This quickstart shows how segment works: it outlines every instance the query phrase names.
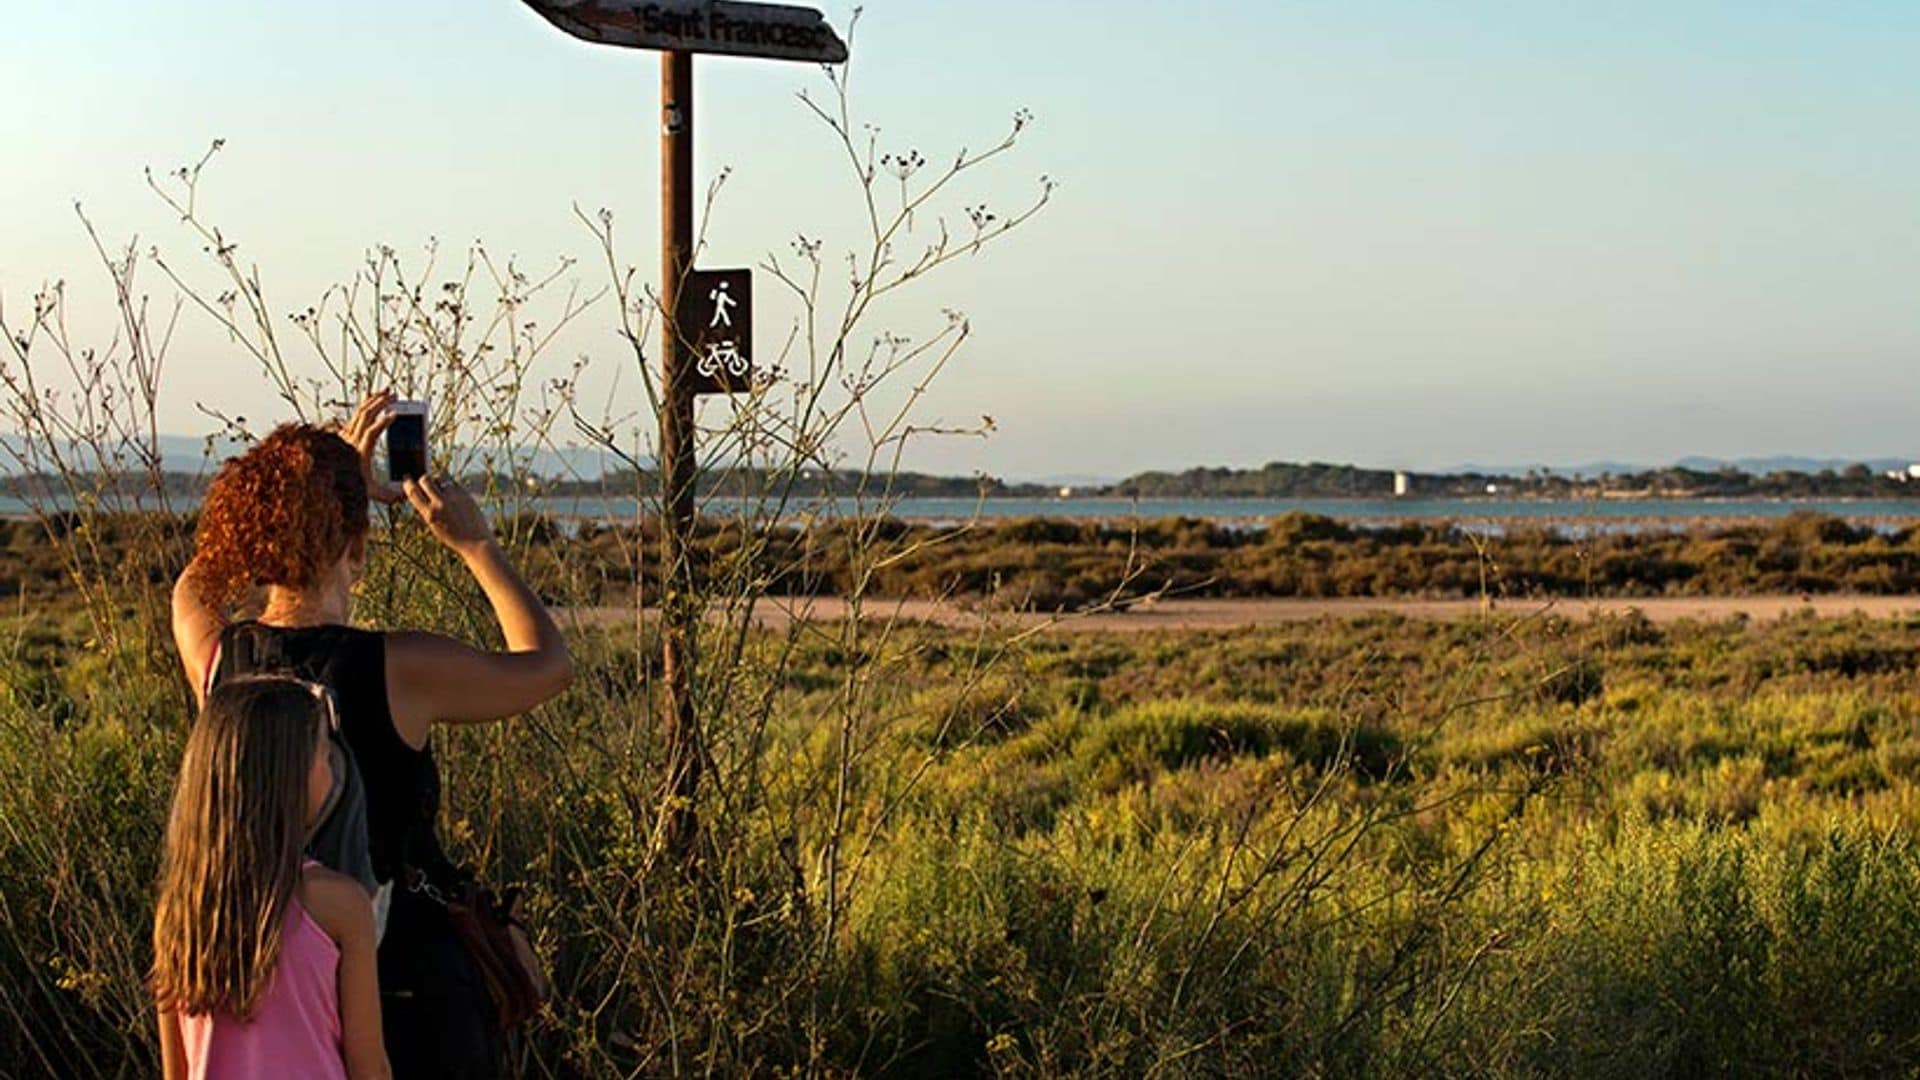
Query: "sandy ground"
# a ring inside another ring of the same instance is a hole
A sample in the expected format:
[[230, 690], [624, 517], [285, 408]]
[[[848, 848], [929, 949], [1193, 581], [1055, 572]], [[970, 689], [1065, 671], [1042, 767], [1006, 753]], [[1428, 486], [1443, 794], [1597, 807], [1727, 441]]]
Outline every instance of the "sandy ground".
[[[959, 604], [922, 601], [868, 601], [865, 617], [934, 623], [959, 629], [976, 628], [986, 623], [1008, 628], [1044, 628], [1064, 632], [1103, 632], [1228, 629], [1273, 625], [1328, 617], [1351, 618], [1382, 612], [1414, 618], [1450, 619], [1475, 616], [1489, 609], [1478, 600], [1361, 599], [1165, 599], [1119, 611], [1070, 616], [976, 612]], [[1878, 618], [1920, 614], [1920, 596], [1756, 596], [1499, 602], [1492, 610], [1505, 615], [1558, 615], [1575, 619], [1636, 609], [1657, 623], [1743, 616], [1762, 622], [1808, 611], [1823, 618], [1857, 613]], [[844, 618], [847, 606], [837, 598], [775, 598], [764, 600], [756, 610], [756, 622], [768, 628], [783, 628], [796, 619], [828, 621]], [[618, 623], [632, 620], [631, 608], [589, 608], [570, 611], [571, 617], [591, 623]]]

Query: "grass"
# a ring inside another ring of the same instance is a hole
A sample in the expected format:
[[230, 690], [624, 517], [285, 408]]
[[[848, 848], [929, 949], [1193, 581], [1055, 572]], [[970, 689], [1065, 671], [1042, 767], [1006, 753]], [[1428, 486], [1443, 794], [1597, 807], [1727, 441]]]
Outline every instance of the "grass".
[[[1904, 1072], [1920, 1047], [1919, 707], [1910, 625], [1855, 619], [1653, 626], [1625, 617], [1578, 622], [1500, 617], [1448, 623], [1380, 618], [1223, 633], [1038, 636], [985, 668], [955, 632], [911, 627], [867, 651], [818, 635], [756, 639], [750, 650], [793, 650], [765, 732], [737, 742], [715, 729], [708, 851], [695, 873], [661, 862], [650, 842], [658, 753], [630, 674], [635, 642], [617, 631], [580, 632], [583, 677], [566, 699], [524, 721], [442, 737], [452, 845], [498, 880], [526, 883], [562, 995], [517, 1051], [532, 1074], [809, 1073], [828, 1075], [1878, 1075]], [[17, 619], [5, 658], [0, 741], [0, 1053], [34, 1071], [111, 1076], [152, 1068], [139, 982], [160, 822], [183, 727], [173, 684], [144, 659], [89, 647], [78, 617], [64, 630]], [[856, 732], [830, 724], [856, 671], [885, 672], [868, 685]]]

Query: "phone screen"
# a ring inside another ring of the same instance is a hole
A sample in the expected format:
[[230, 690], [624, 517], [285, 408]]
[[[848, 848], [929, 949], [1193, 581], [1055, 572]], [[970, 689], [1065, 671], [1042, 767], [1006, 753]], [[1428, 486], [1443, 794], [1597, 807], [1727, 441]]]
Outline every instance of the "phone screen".
[[386, 439], [390, 480], [395, 482], [422, 477], [427, 474], [426, 415], [426, 403], [419, 401], [399, 401], [394, 403], [395, 420], [386, 432]]

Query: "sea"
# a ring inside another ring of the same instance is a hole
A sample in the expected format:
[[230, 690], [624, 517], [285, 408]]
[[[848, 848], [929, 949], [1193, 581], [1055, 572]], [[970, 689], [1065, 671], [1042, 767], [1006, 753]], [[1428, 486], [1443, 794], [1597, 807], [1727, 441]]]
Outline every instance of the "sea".
[[[1252, 526], [1289, 513], [1320, 515], [1361, 525], [1385, 525], [1409, 521], [1512, 527], [1530, 525], [1613, 529], [1680, 528], [1694, 523], [1764, 521], [1801, 513], [1830, 515], [1863, 525], [1894, 529], [1920, 524], [1920, 499], [1789, 499], [1637, 498], [1573, 500], [1531, 499], [1490, 496], [1469, 498], [998, 498], [794, 499], [781, 514], [790, 519], [886, 513], [903, 521], [949, 523], [1025, 518], [1116, 521], [1188, 518]], [[538, 508], [558, 517], [613, 522], [630, 521], [657, 508], [650, 500], [582, 496], [530, 498], [516, 502], [522, 509]], [[701, 513], [722, 517], [767, 513], [738, 498], [714, 496], [701, 499]], [[19, 498], [0, 498], [0, 517], [31, 517], [33, 508]], [[175, 510], [191, 509], [192, 499], [175, 499]]]

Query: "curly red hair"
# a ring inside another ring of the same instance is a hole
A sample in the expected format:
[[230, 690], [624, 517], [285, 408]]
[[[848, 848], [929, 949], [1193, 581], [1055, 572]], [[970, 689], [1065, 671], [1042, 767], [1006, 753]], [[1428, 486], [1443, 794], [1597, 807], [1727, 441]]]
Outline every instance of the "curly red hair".
[[200, 581], [218, 600], [232, 601], [254, 586], [313, 587], [354, 541], [368, 533], [369, 499], [363, 463], [355, 448], [336, 432], [310, 424], [284, 424], [240, 456], [225, 461], [213, 480], [202, 503], [195, 539], [195, 560], [201, 569]]

